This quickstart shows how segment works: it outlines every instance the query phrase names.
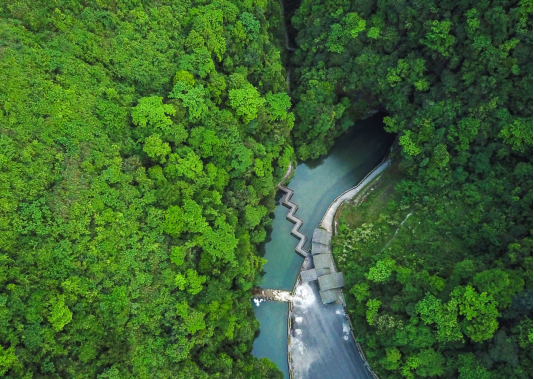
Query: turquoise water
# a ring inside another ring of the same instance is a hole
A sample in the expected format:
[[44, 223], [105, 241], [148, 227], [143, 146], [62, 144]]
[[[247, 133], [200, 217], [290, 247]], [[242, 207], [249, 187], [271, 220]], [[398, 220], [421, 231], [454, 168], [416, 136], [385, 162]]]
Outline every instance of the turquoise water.
[[[295, 191], [291, 200], [300, 206], [296, 215], [304, 221], [301, 231], [310, 238], [331, 202], [344, 191], [354, 186], [383, 159], [393, 141], [394, 135], [384, 132], [381, 116], [376, 116], [358, 123], [345, 134], [340, 137], [326, 157], [301, 163], [296, 167], [295, 174], [288, 186]], [[280, 204], [281, 194], [276, 197], [276, 208], [272, 215], [273, 219], [272, 231], [268, 235], [265, 243], [260, 249], [260, 254], [269, 261], [263, 266], [261, 288], [292, 290], [303, 260], [294, 250], [297, 240], [289, 234], [293, 224], [285, 219], [288, 209]], [[256, 316], [260, 323], [260, 333], [254, 344], [252, 353], [258, 357], [266, 357], [272, 360], [288, 379], [287, 356], [287, 317], [288, 307], [287, 303], [264, 302], [258, 307], [254, 306]]]

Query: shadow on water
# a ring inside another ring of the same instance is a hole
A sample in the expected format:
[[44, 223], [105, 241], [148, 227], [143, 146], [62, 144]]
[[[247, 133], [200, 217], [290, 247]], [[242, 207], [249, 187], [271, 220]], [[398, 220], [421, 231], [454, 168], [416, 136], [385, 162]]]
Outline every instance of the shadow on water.
[[[338, 195], [354, 186], [383, 159], [394, 139], [394, 135], [384, 131], [382, 121], [383, 115], [376, 115], [369, 119], [358, 122], [337, 140], [327, 156], [301, 163], [296, 167], [295, 174], [288, 186], [295, 191], [292, 200], [300, 206], [296, 215], [304, 221], [301, 231], [310, 238], [330, 204]], [[268, 233], [266, 241], [259, 248], [260, 255], [269, 261], [263, 267], [261, 287], [266, 288], [292, 290], [303, 260], [294, 250], [297, 240], [289, 234], [293, 224], [286, 220], [287, 209], [281, 203], [282, 193], [276, 195], [276, 208], [270, 217], [273, 219], [272, 228]], [[254, 307], [256, 316], [260, 323], [260, 334], [254, 343], [253, 354], [258, 357], [267, 357], [277, 364], [287, 377], [287, 314], [288, 308], [286, 303], [268, 302]]]

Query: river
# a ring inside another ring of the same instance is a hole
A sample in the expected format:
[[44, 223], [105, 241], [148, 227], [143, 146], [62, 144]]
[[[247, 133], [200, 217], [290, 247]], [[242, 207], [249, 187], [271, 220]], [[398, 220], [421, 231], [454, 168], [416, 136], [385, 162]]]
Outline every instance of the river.
[[[326, 157], [301, 163], [296, 167], [294, 176], [288, 186], [295, 191], [291, 200], [300, 206], [296, 214], [304, 223], [300, 230], [310, 238], [331, 202], [341, 193], [354, 186], [383, 159], [394, 139], [394, 135], [386, 133], [383, 128], [382, 115], [376, 115], [368, 119], [359, 121], [336, 142]], [[278, 193], [276, 199], [276, 208], [272, 215], [273, 219], [272, 230], [268, 233], [266, 241], [260, 248], [260, 254], [269, 261], [263, 266], [261, 288], [292, 290], [298, 275], [303, 259], [293, 251], [297, 240], [289, 234], [293, 224], [285, 219], [288, 209], [281, 204], [282, 193]], [[266, 357], [273, 361], [284, 374], [289, 379], [287, 363], [287, 327], [288, 303], [264, 302], [258, 307], [254, 306], [256, 316], [260, 323], [260, 332], [254, 343], [252, 354], [258, 357]]]

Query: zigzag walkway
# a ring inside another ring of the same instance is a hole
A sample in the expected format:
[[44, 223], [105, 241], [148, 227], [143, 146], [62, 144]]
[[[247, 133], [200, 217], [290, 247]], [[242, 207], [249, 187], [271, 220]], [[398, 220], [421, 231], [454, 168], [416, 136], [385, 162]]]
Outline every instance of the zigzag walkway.
[[298, 205], [290, 201], [291, 198], [294, 192], [293, 190], [283, 185], [279, 185], [278, 188], [286, 193], [285, 194], [282, 200], [283, 205], [290, 209], [290, 210], [286, 216], [286, 219], [295, 224], [291, 230], [291, 234], [299, 240], [294, 250], [303, 257], [306, 258], [309, 251], [304, 250], [304, 246], [307, 240], [307, 236], [300, 232], [299, 230], [303, 223], [301, 219], [295, 216], [295, 214], [298, 208]]
[[286, 214], [286, 219], [295, 224], [292, 228], [290, 233], [299, 240], [294, 250], [305, 259], [308, 255], [309, 250], [305, 250], [304, 246], [307, 240], [307, 236], [300, 232], [299, 230], [303, 223], [303, 221], [295, 215], [295, 214], [298, 209], [298, 205], [290, 200], [294, 193], [293, 190], [281, 184], [291, 173], [292, 169], [292, 164], [289, 165], [288, 171], [284, 177], [281, 183], [278, 184], [278, 188], [285, 193], [284, 197], [282, 199], [282, 204], [286, 207], [290, 209], [287, 215]]

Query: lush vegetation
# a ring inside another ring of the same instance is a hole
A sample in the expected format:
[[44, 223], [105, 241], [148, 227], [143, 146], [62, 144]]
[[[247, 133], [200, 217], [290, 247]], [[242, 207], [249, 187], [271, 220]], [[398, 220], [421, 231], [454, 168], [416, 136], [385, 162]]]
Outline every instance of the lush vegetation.
[[248, 295], [264, 262], [254, 247], [265, 239], [276, 186], [296, 151], [299, 159], [321, 156], [354, 121], [378, 110], [387, 112], [387, 130], [398, 134], [397, 165], [362, 203], [344, 214], [334, 253], [350, 284], [349, 304], [362, 343], [375, 370], [384, 377], [518, 378], [531, 376], [532, 354], [532, 6], [530, 1], [436, 1], [304, 0], [292, 18], [298, 49], [293, 56], [294, 114], [286, 86], [278, 0], [139, 0], [58, 1], [0, 0], [0, 376], [11, 378], [281, 378], [281, 374], [269, 360], [252, 358], [250, 351], [257, 328]]
[[304, 159], [326, 153], [333, 140], [351, 125], [354, 119], [375, 110], [387, 111], [387, 130], [398, 134], [397, 166], [359, 207], [344, 213], [335, 249], [336, 259], [349, 280], [349, 305], [359, 337], [374, 369], [386, 378], [440, 377], [479, 378], [521, 378], [532, 377], [532, 3], [527, 1], [383, 1], [305, 0], [293, 18], [299, 49], [295, 54], [295, 127], [293, 131], [298, 158]]
[[340, 220], [339, 233], [334, 242], [334, 254], [339, 267], [344, 271], [348, 285], [347, 303], [358, 335], [373, 368], [384, 377], [425, 377], [429, 376], [471, 378], [523, 378], [531, 376], [532, 358], [532, 260], [530, 249], [513, 244], [502, 258], [488, 252], [474, 252], [464, 238], [455, 222], [465, 219], [466, 204], [457, 199], [449, 199], [438, 207], [424, 202], [407, 202], [398, 189], [402, 184], [403, 173], [396, 167], [370, 186], [354, 205], [345, 209]]
[[280, 55], [279, 33], [281, 14], [278, 1], [140, 1], [23, 1], [0, 1], [0, 376], [7, 378], [73, 377], [78, 378], [281, 378], [281, 374], [269, 360], [252, 358], [250, 351], [258, 324], [253, 315], [249, 292], [264, 262], [256, 253], [254, 246], [265, 238], [269, 210], [274, 206], [274, 188], [287, 168], [293, 152], [288, 140], [293, 122]]

